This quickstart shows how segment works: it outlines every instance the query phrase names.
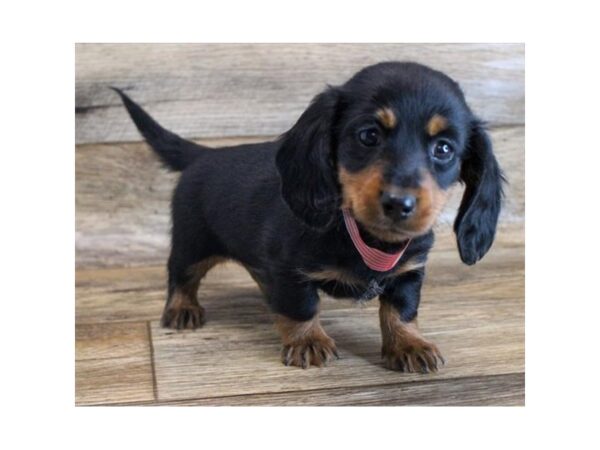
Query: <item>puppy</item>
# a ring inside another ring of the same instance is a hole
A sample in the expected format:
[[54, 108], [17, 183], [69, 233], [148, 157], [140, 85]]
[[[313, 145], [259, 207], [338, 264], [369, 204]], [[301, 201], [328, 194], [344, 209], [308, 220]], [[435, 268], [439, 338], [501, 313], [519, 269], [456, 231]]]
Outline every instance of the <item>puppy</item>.
[[242, 264], [257, 282], [276, 317], [276, 325], [282, 341], [282, 359], [285, 364], [299, 367], [322, 366], [338, 356], [335, 344], [322, 327], [318, 317], [319, 289], [333, 296], [366, 300], [379, 296], [383, 363], [390, 369], [408, 372], [436, 371], [445, 362], [436, 345], [422, 338], [416, 322], [426, 259], [434, 240], [432, 228], [446, 200], [449, 187], [461, 181], [466, 187], [454, 225], [461, 260], [470, 266], [482, 258], [492, 245], [501, 206], [503, 177], [482, 122], [471, 111], [458, 84], [442, 73], [415, 63], [386, 62], [364, 68], [342, 86], [329, 88], [316, 96], [294, 126], [276, 141], [217, 149], [197, 145], [162, 128], [144, 110], [116, 88], [139, 131], [168, 168], [182, 173], [172, 199], [172, 246], [168, 264], [168, 297], [161, 321], [163, 327], [192, 330], [203, 325], [206, 313], [196, 298], [200, 281], [214, 265], [229, 258]]

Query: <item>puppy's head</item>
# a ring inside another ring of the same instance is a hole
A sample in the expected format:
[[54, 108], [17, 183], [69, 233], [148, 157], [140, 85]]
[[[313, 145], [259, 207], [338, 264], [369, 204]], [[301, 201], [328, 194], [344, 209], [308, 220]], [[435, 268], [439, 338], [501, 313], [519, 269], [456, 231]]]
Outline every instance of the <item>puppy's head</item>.
[[385, 242], [398, 242], [427, 233], [432, 227], [446, 200], [448, 188], [457, 181], [464, 181], [466, 188], [454, 226], [461, 258], [466, 264], [473, 264], [485, 254], [493, 242], [502, 196], [502, 175], [493, 153], [490, 140], [480, 121], [472, 114], [458, 85], [444, 74], [415, 63], [383, 63], [365, 68], [342, 86], [329, 88], [316, 97], [291, 130], [283, 136], [276, 161], [282, 180], [282, 196], [293, 212], [312, 228], [325, 229], [332, 224], [339, 208], [347, 208], [364, 229]]

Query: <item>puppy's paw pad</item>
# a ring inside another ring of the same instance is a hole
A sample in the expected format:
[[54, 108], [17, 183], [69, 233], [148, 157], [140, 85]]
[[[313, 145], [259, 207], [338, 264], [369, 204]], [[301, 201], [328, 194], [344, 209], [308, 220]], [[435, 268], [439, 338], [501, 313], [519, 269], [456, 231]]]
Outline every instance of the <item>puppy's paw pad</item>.
[[430, 343], [426, 341], [408, 346], [400, 346], [396, 348], [383, 348], [382, 353], [383, 363], [386, 368], [402, 372], [413, 373], [418, 372], [422, 373], [437, 372], [440, 366], [445, 365], [445, 360], [435, 344]]
[[322, 339], [320, 340], [313, 340], [297, 344], [289, 345], [285, 345], [282, 350], [282, 362], [287, 366], [297, 366], [305, 369], [311, 366], [321, 367], [328, 365], [329, 362], [335, 359], [340, 359], [333, 339], [326, 340]]
[[205, 310], [199, 305], [187, 305], [176, 308], [169, 308], [167, 307], [163, 313], [161, 320], [161, 327], [181, 330], [188, 329], [196, 329], [205, 324]]

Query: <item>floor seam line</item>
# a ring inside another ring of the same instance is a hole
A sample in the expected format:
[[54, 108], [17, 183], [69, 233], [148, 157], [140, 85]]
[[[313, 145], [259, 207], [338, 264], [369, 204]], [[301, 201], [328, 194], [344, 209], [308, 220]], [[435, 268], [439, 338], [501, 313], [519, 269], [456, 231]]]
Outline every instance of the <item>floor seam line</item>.
[[148, 336], [150, 355], [151, 369], [154, 400], [156, 402], [158, 402], [158, 390], [156, 372], [154, 353], [154, 347], [152, 337], [151, 326], [150, 321], [146, 321], [147, 332]]

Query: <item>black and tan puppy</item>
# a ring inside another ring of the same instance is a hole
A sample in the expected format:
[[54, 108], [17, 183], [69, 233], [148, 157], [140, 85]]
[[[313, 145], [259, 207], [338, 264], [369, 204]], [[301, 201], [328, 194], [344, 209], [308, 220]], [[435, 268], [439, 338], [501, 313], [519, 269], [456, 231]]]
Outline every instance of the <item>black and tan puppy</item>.
[[137, 128], [169, 169], [183, 172], [172, 199], [172, 247], [168, 265], [168, 296], [162, 319], [162, 326], [179, 329], [195, 329], [204, 323], [204, 310], [197, 300], [198, 284], [212, 266], [229, 258], [244, 265], [259, 285], [275, 315], [283, 346], [282, 357], [285, 364], [304, 367], [324, 365], [337, 355], [335, 343], [320, 325], [318, 315], [319, 289], [337, 297], [368, 299], [379, 296], [384, 365], [402, 371], [435, 371], [443, 359], [436, 346], [419, 335], [416, 320], [427, 255], [433, 243], [432, 227], [444, 204], [448, 188], [458, 180], [467, 185], [454, 226], [460, 255], [465, 264], [474, 264], [488, 251], [493, 241], [502, 198], [502, 175], [481, 122], [470, 110], [458, 85], [444, 74], [418, 64], [391, 62], [366, 67], [342, 86], [329, 88], [315, 98], [293, 127], [276, 141], [215, 150], [197, 145], [162, 128], [134, 102], [117, 89]]

